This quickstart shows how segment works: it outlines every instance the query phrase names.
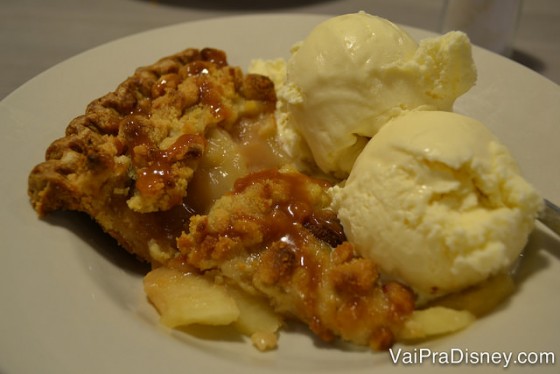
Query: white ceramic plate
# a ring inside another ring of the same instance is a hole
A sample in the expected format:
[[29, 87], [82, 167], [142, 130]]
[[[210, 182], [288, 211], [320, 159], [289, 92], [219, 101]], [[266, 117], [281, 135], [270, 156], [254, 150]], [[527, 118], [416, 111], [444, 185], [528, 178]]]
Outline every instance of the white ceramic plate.
[[[45, 220], [38, 220], [26, 197], [27, 174], [43, 157], [44, 151], [51, 141], [63, 135], [67, 122], [83, 112], [87, 103], [113, 89], [137, 67], [188, 47], [214, 47], [224, 49], [228, 54], [230, 63], [244, 67], [254, 58], [287, 57], [291, 44], [299, 40], [324, 17], [305, 15], [265, 15], [227, 18], [190, 23], [154, 30], [115, 41], [82, 54], [54, 67], [25, 84], [0, 103], [1, 143], [1, 211], [2, 269], [0, 273], [0, 372], [8, 374], [23, 373], [107, 373], [111, 372], [150, 373], [222, 372], [233, 373], [292, 372], [321, 373], [340, 371], [347, 373], [395, 372], [414, 368], [420, 372], [447, 369], [451, 366], [428, 363], [416, 365], [393, 364], [389, 354], [354, 351], [320, 345], [308, 334], [296, 328], [281, 334], [278, 351], [259, 353], [249, 344], [232, 337], [195, 336], [167, 331], [157, 324], [157, 316], [142, 292], [142, 275], [145, 270], [120, 249], [86, 218], [73, 214], [55, 214]], [[475, 48], [474, 53], [479, 72], [478, 85], [457, 102], [456, 109], [483, 121], [510, 147], [529, 179], [550, 199], [560, 203], [560, 90], [557, 85], [506, 59]], [[504, 307], [461, 333], [421, 345], [403, 348], [408, 354], [427, 352], [421, 349], [453, 353], [457, 361], [461, 354], [487, 352], [554, 352], [558, 361], [560, 342], [557, 326], [560, 315], [558, 288], [560, 284], [560, 241], [540, 226], [531, 240], [521, 273], [523, 278], [519, 290]], [[534, 366], [539, 370], [557, 372], [557, 364]], [[452, 365], [462, 373], [481, 365]], [[431, 34], [420, 30], [409, 29], [418, 40]], [[510, 372], [528, 368], [510, 363]], [[489, 365], [484, 368], [501, 370], [501, 365]]]

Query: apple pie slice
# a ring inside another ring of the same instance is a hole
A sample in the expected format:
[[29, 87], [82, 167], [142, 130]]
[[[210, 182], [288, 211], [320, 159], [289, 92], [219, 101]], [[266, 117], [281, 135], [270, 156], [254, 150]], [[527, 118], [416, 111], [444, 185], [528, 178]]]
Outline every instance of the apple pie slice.
[[114, 91], [90, 103], [84, 115], [75, 118], [66, 128], [66, 136], [53, 142], [46, 152], [46, 160], [35, 167], [29, 175], [28, 192], [33, 206], [40, 216], [56, 210], [82, 211], [94, 218], [106, 232], [115, 237], [122, 246], [140, 258], [152, 263], [163, 263], [176, 252], [176, 239], [195, 209], [191, 206], [203, 207], [196, 196], [189, 201], [189, 185], [201, 164], [216, 168], [206, 157], [213, 144], [219, 143], [221, 149], [241, 141], [246, 129], [257, 128], [256, 124], [273, 122], [276, 99], [273, 83], [264, 76], [245, 74], [238, 68], [228, 65], [225, 53], [219, 50], [207, 48], [202, 50], [190, 49], [162, 59], [150, 66], [139, 68]]

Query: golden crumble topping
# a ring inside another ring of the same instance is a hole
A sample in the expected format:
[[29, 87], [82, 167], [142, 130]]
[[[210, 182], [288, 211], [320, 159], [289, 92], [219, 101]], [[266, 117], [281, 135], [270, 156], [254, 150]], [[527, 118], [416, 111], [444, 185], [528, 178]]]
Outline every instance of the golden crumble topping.
[[395, 282], [381, 283], [377, 267], [373, 261], [358, 257], [345, 237], [334, 212], [329, 209], [329, 199], [325, 189], [326, 183], [295, 172], [274, 169], [251, 174], [238, 180], [232, 193], [219, 199], [207, 215], [192, 217], [189, 230], [177, 240], [181, 254], [176, 261], [183, 267], [185, 263], [203, 272], [217, 270], [227, 279], [251, 294], [265, 298], [277, 312], [288, 317], [295, 317], [308, 324], [313, 332], [326, 341], [332, 341], [336, 336], [361, 345], [368, 345], [375, 349], [386, 349], [392, 345], [399, 330], [414, 308], [414, 296], [410, 290]]
[[116, 238], [123, 246], [143, 259], [158, 262], [171, 256], [175, 249], [175, 238], [192, 212], [185, 202], [189, 184], [208, 147], [208, 133], [217, 129], [231, 131], [239, 121], [256, 122], [267, 116], [272, 117], [276, 99], [272, 81], [262, 76], [244, 75], [239, 68], [229, 66], [224, 51], [208, 48], [200, 50], [192, 49], [164, 58], [152, 65], [140, 68], [114, 91], [90, 103], [84, 115], [73, 120], [66, 129], [66, 136], [53, 142], [46, 152], [46, 161], [36, 166], [29, 176], [29, 196], [36, 211], [41, 215], [60, 209], [83, 211], [95, 218], [105, 230]]

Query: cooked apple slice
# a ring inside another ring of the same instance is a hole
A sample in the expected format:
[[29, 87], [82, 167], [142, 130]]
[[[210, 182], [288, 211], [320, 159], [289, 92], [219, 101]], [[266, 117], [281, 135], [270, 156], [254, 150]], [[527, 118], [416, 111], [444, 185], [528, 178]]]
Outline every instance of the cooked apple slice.
[[160, 320], [163, 325], [172, 328], [193, 324], [216, 325], [227, 325], [239, 319], [240, 312], [235, 300], [229, 295], [225, 287], [198, 275], [183, 272], [169, 268], [161, 267], [151, 271], [144, 279], [144, 288], [149, 299], [156, 308], [160, 314]]

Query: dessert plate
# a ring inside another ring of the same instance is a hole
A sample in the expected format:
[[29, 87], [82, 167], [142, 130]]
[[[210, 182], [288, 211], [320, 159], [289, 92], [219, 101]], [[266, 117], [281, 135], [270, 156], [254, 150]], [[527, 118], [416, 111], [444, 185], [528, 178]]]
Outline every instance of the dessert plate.
[[[502, 371], [506, 363], [510, 372], [528, 370], [524, 357], [534, 363], [530, 370], [558, 372], [558, 364], [551, 364], [552, 357], [559, 359], [560, 336], [556, 327], [560, 309], [556, 295], [560, 280], [560, 240], [540, 224], [532, 237], [518, 269], [519, 289], [504, 306], [461, 333], [413, 346], [397, 346], [390, 352], [374, 353], [341, 345], [329, 346], [319, 342], [297, 325], [290, 325], [280, 336], [278, 350], [259, 354], [247, 341], [226, 332], [217, 336], [210, 330], [198, 329], [186, 333], [166, 330], [159, 325], [157, 314], [147, 301], [142, 290], [142, 276], [148, 270], [121, 250], [86, 217], [72, 213], [57, 213], [43, 220], [39, 220], [26, 199], [27, 176], [31, 168], [43, 159], [44, 151], [51, 141], [63, 135], [67, 122], [83, 112], [90, 101], [112, 90], [138, 67], [188, 47], [213, 47], [226, 50], [230, 63], [246, 68], [251, 59], [288, 57], [290, 46], [305, 36], [324, 16], [288, 14], [231, 17], [175, 25], [138, 34], [100, 46], [57, 65], [28, 82], [0, 102], [0, 121], [3, 131], [0, 148], [2, 209], [0, 216], [2, 247], [2, 270], [0, 274], [0, 372], [7, 374], [24, 373], [92, 373], [115, 372], [151, 373], [163, 370], [168, 373], [201, 372], [252, 373], [325, 373], [341, 371], [346, 373], [397, 372], [414, 368], [419, 372], [432, 372], [452, 366], [458, 372], [467, 372], [479, 366]], [[456, 111], [475, 117], [488, 125], [512, 151], [528, 179], [550, 200], [560, 204], [560, 148], [556, 145], [560, 136], [560, 87], [510, 60], [474, 47], [474, 56], [479, 72], [478, 85], [457, 101]], [[425, 31], [407, 28], [416, 39], [434, 35]], [[493, 358], [512, 353], [511, 360]]]

